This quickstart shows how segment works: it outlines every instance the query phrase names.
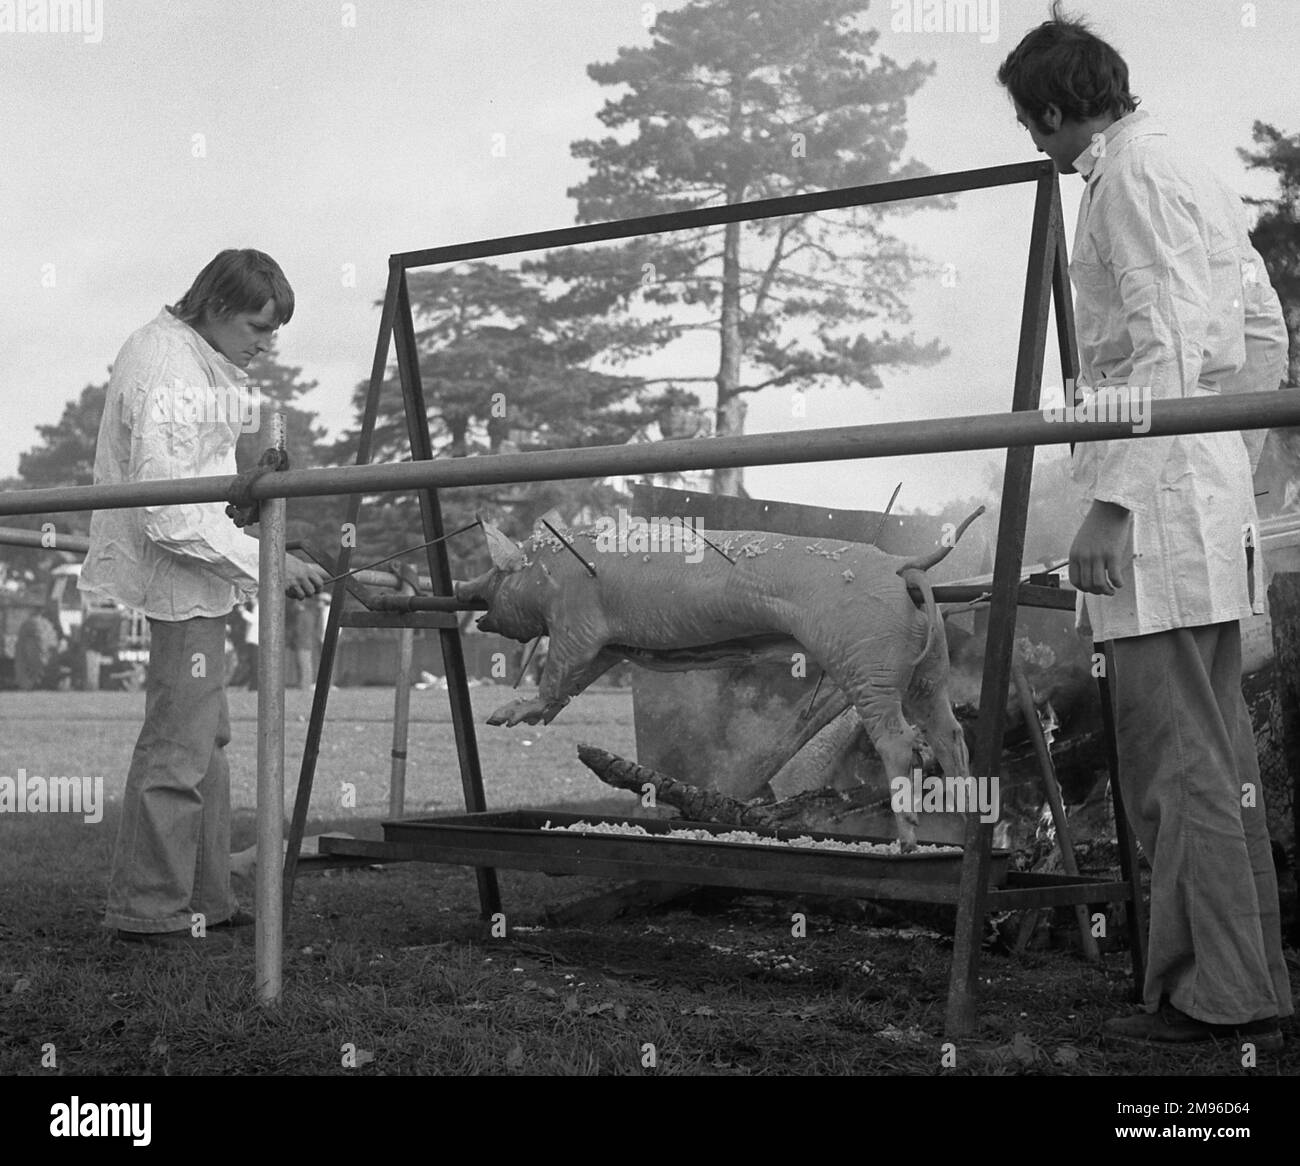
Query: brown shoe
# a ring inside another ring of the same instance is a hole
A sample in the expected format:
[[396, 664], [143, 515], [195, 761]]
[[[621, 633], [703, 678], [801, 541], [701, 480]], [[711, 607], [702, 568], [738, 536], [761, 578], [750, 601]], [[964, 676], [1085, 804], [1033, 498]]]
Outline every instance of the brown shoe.
[[1158, 1010], [1154, 1013], [1142, 1011], [1130, 1016], [1105, 1020], [1103, 1030], [1107, 1037], [1132, 1043], [1177, 1045], [1208, 1042], [1216, 1040], [1249, 1041], [1260, 1051], [1279, 1051], [1284, 1044], [1277, 1018], [1267, 1018], [1235, 1025], [1210, 1024], [1186, 1015], [1163, 1000]]
[[208, 930], [240, 928], [251, 927], [255, 922], [255, 918], [252, 914], [239, 909], [229, 918], [218, 923], [208, 925]]
[[115, 936], [119, 941], [145, 947], [178, 949], [203, 950], [205, 944], [210, 945], [210, 949], [229, 948], [229, 937], [213, 936], [195, 937], [189, 929], [161, 932], [140, 932], [118, 929]]

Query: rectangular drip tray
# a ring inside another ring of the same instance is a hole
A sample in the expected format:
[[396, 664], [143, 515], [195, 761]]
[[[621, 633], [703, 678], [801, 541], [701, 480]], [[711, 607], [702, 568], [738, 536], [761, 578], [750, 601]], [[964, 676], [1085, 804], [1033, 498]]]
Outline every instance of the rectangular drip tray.
[[[663, 837], [675, 829], [700, 830], [712, 835], [730, 833], [738, 828], [714, 823], [527, 810], [461, 814], [383, 822], [384, 842], [322, 839], [322, 852], [391, 860], [420, 860], [489, 867], [532, 869], [554, 874], [686, 882], [759, 889], [848, 894], [869, 888], [877, 896], [932, 901], [954, 901], [964, 856], [959, 849], [938, 853], [868, 854], [812, 848]], [[806, 836], [819, 840], [888, 844], [892, 839], [825, 832], [781, 830], [749, 832], [785, 840]], [[595, 824], [629, 824], [642, 827], [650, 836], [543, 829], [544, 825], [565, 826], [582, 821]], [[989, 887], [1000, 887], [1006, 882], [1010, 851], [993, 851]]]

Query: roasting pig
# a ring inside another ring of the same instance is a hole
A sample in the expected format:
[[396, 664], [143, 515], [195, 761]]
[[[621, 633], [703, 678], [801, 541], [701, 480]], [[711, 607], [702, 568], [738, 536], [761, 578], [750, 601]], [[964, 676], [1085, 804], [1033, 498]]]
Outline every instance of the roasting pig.
[[[485, 600], [489, 610], [477, 621], [480, 629], [523, 641], [548, 634], [550, 648], [537, 697], [516, 699], [488, 717], [491, 724], [549, 723], [577, 693], [622, 659], [654, 669], [672, 670], [769, 661], [791, 662], [801, 651], [848, 695], [890, 777], [910, 775], [918, 724], [947, 776], [969, 775], [968, 751], [948, 695], [949, 661], [944, 628], [925, 571], [947, 555], [950, 544], [911, 559], [886, 554], [872, 545], [757, 531], [701, 531], [661, 520], [634, 539], [611, 540], [606, 526], [557, 532], [541, 529], [522, 547], [485, 523], [493, 566], [482, 575], [454, 586], [459, 601]], [[898, 823], [905, 848], [914, 844], [915, 819], [908, 813]], [[908, 588], [914, 585], [925, 601], [919, 610]]]

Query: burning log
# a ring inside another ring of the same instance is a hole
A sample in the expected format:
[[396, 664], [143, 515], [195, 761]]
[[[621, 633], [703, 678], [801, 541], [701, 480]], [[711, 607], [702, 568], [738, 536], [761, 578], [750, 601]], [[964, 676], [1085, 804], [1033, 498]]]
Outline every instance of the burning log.
[[654, 791], [655, 800], [679, 808], [689, 820], [716, 822], [748, 829], [775, 829], [781, 824], [772, 818], [765, 809], [759, 809], [712, 790], [706, 790], [677, 780], [593, 746], [578, 744], [578, 756], [581, 761], [608, 785], [641, 794], [648, 784]]
[[864, 744], [869, 746], [869, 739], [855, 709], [846, 706], [840, 713], [827, 723], [811, 738], [803, 743], [767, 783], [777, 799], [784, 798], [808, 790], [817, 790], [829, 784], [835, 774]]
[[784, 736], [773, 745], [768, 765], [755, 776], [751, 787], [756, 794], [765, 787], [776, 788], [773, 782], [822, 731], [852, 706], [849, 700], [839, 688], [831, 683]]
[[863, 786], [845, 793], [827, 788], [804, 791], [786, 799], [759, 807], [675, 779], [590, 745], [580, 744], [577, 749], [580, 760], [608, 785], [641, 794], [647, 785], [654, 789], [656, 800], [680, 809], [688, 819], [758, 830], [841, 830], [847, 821], [861, 815], [879, 815], [889, 802], [888, 794], [882, 799], [878, 792]]
[[854, 827], [870, 823], [880, 828], [889, 808], [890, 799], [865, 785], [846, 791], [825, 788], [805, 790], [788, 798], [762, 807], [767, 814], [775, 820], [779, 828], [849, 833], [859, 832]]

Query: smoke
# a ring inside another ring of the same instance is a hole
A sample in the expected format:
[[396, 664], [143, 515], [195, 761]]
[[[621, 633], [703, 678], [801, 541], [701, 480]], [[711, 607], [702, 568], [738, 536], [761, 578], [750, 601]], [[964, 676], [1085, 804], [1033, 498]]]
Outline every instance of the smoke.
[[666, 673], [637, 669], [633, 672], [636, 709], [638, 761], [671, 776], [742, 799], [755, 795], [764, 782], [763, 772], [786, 736], [794, 730], [798, 711], [811, 696], [815, 680], [791, 679], [788, 669], [765, 666]]

